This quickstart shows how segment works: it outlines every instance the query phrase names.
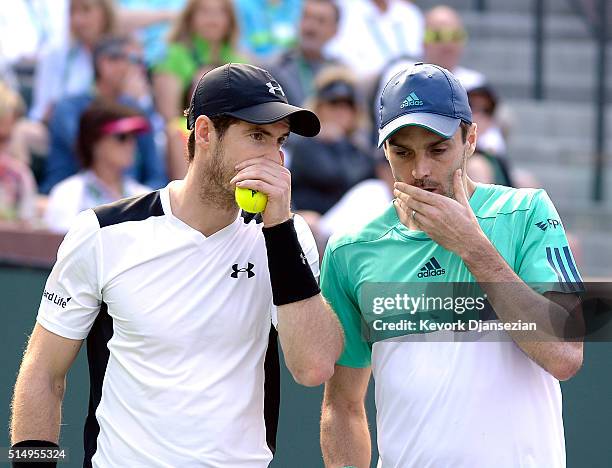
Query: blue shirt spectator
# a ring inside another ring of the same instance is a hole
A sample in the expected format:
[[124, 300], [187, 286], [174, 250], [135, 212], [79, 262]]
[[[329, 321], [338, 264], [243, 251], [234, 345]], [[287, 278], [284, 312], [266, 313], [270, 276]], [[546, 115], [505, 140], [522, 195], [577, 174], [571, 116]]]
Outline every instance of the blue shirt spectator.
[[268, 58], [272, 55], [279, 53], [295, 45], [297, 41], [299, 23], [302, 11], [302, 0], [235, 0], [235, 6], [240, 28], [240, 46], [247, 52], [259, 58]]
[[[150, 66], [164, 59], [167, 48], [167, 43], [166, 39], [170, 30], [171, 21], [160, 21], [142, 28], [138, 28], [137, 33], [138, 38], [144, 49], [144, 56], [146, 63]], [[185, 6], [187, 0], [118, 0], [118, 4], [126, 11], [140, 12], [173, 11], [178, 15], [179, 11]]]

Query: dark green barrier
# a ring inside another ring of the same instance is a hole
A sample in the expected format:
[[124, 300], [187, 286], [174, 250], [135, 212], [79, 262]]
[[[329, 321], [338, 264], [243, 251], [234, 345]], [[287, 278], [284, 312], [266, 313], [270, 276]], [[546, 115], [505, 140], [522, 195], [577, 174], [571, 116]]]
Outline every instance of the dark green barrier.
[[[609, 441], [612, 431], [612, 343], [587, 343], [585, 347], [585, 364], [578, 376], [563, 385], [563, 413], [566, 437], [568, 467], [579, 467], [602, 468], [610, 466], [612, 458], [612, 445]], [[3, 322], [0, 337], [2, 345], [0, 383], [0, 447], [8, 445], [8, 431], [9, 405], [16, 374], [27, 337], [32, 330], [47, 271], [15, 268], [0, 268], [0, 310]], [[315, 468], [322, 467], [318, 435], [318, 426], [322, 388], [309, 389], [294, 384], [287, 370], [283, 366], [281, 416], [279, 426], [277, 456], [271, 466], [275, 468]], [[85, 355], [83, 350], [69, 373], [68, 385], [63, 407], [62, 446], [70, 448], [71, 461], [68, 466], [78, 467], [83, 456], [82, 441], [82, 431], [89, 393]], [[373, 392], [370, 388], [367, 405], [372, 429], [374, 425]]]

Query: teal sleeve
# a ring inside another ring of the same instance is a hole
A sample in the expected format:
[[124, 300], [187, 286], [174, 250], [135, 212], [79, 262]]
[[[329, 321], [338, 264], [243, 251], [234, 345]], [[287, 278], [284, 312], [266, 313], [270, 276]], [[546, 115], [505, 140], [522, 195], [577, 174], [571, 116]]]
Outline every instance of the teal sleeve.
[[371, 366], [371, 348], [362, 336], [361, 329], [361, 315], [356, 301], [347, 283], [347, 271], [346, 266], [336, 260], [334, 251], [328, 245], [321, 265], [321, 287], [322, 293], [338, 317], [344, 331], [345, 339], [344, 350], [336, 364], [356, 368], [364, 368]]
[[569, 246], [567, 237], [559, 216], [552, 202], [544, 190], [540, 190], [535, 195], [527, 215], [524, 237], [517, 260], [518, 268], [517, 273], [521, 279], [541, 293], [548, 291], [573, 292], [582, 290], [582, 279], [579, 273], [573, 256]]

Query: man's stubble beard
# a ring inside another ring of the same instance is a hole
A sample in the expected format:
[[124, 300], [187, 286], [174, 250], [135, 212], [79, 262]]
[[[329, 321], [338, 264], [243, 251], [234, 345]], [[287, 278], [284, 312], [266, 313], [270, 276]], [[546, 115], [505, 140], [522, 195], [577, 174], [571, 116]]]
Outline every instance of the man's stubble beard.
[[199, 195], [201, 200], [205, 203], [226, 211], [231, 211], [237, 208], [234, 195], [229, 182], [236, 173], [225, 165], [225, 155], [220, 141], [215, 146], [210, 158], [205, 164], [200, 177], [201, 181]]
[[463, 156], [459, 163], [449, 172], [447, 182], [447, 187], [445, 195], [450, 198], [456, 200], [454, 189], [454, 179], [455, 173], [457, 169], [461, 169], [465, 172], [465, 165], [466, 157], [465, 152]]
[[[451, 169], [447, 177], [446, 188], [437, 184], [442, 190], [442, 195], [452, 199], [456, 199], [454, 191], [454, 175], [457, 169], [461, 169], [464, 173], [466, 169], [467, 154], [467, 150], [464, 150], [462, 157], [459, 161], [456, 166]], [[426, 179], [415, 179], [412, 185], [416, 187], [421, 188], [431, 186], [428, 184]], [[391, 167], [394, 179], [398, 182], [405, 182], [402, 178], [397, 176]]]

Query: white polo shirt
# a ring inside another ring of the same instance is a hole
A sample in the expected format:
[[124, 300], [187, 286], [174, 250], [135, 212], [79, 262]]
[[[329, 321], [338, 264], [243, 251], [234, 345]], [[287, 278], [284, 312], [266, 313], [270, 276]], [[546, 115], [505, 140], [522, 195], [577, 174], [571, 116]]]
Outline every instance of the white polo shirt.
[[[272, 326], [274, 309], [261, 222], [239, 216], [233, 223], [207, 238], [172, 215], [168, 188], [82, 212], [59, 248], [57, 262], [48, 278], [37, 319], [45, 329], [69, 339], [86, 339], [91, 383], [89, 412], [85, 427], [85, 466], [208, 467], [266, 467], [272, 458], [278, 416], [279, 376], [276, 330]], [[302, 218], [295, 216], [296, 231], [314, 274], [318, 277], [318, 255], [313, 236]]]

